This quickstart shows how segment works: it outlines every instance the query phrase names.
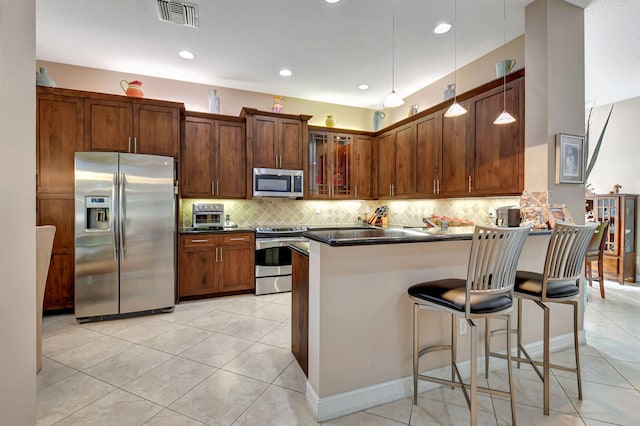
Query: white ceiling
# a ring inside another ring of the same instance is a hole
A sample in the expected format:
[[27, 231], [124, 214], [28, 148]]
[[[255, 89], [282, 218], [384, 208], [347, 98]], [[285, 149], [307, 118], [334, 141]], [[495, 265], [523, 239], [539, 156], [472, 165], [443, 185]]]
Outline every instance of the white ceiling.
[[[199, 8], [199, 28], [195, 29], [158, 21], [155, 0], [36, 0], [36, 58], [43, 60], [233, 88], [367, 108], [378, 108], [392, 87], [392, 0], [344, 0], [336, 4], [328, 4], [323, 0], [186, 0]], [[587, 51], [587, 99], [597, 98], [598, 105], [630, 96], [629, 84], [637, 88], [637, 71], [632, 77], [626, 70], [638, 70], [638, 29], [640, 6], [639, 0], [593, 0], [585, 12]], [[403, 98], [451, 72], [454, 67], [454, 30], [443, 36], [433, 34], [432, 29], [439, 21], [453, 21], [453, 0], [395, 0], [395, 89]], [[459, 67], [503, 45], [503, 0], [457, 0], [457, 62]], [[507, 0], [506, 39], [510, 40], [524, 33], [524, 7], [533, 0]], [[197, 56], [191, 62], [176, 55], [180, 50], [189, 50]], [[293, 70], [293, 76], [286, 78], [279, 76], [278, 71], [285, 67]], [[356, 87], [364, 82], [370, 89], [362, 92]], [[587, 0], [571, 0], [583, 5]]]

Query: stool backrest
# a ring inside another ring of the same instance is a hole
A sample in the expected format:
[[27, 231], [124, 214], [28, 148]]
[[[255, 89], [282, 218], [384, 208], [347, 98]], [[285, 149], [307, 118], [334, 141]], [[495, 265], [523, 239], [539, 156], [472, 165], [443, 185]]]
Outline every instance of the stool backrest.
[[587, 250], [587, 253], [595, 252], [599, 252], [603, 251], [606, 240], [605, 236], [609, 225], [609, 221], [605, 220], [600, 222], [598, 226], [593, 235]]
[[598, 225], [597, 223], [589, 223], [585, 225], [576, 225], [560, 222], [556, 222], [552, 230], [552, 234], [547, 251], [544, 270], [542, 294], [544, 298], [547, 293], [547, 283], [551, 282], [566, 281], [575, 281], [578, 286], [578, 279], [582, 276], [583, 268], [583, 264], [586, 252], [593, 235]]
[[[501, 228], [476, 226], [472, 242], [467, 277], [467, 301], [471, 295], [483, 294], [512, 293], [514, 284], [517, 264], [526, 238], [530, 232], [531, 224], [523, 227]], [[471, 304], [467, 303], [467, 312]]]

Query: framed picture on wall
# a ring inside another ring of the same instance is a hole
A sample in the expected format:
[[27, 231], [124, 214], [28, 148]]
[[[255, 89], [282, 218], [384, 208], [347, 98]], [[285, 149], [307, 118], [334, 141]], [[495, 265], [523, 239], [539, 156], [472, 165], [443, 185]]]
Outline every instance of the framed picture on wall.
[[579, 184], [584, 183], [585, 165], [585, 156], [584, 137], [580, 136], [565, 134], [556, 134], [556, 184], [568, 183], [571, 184]]

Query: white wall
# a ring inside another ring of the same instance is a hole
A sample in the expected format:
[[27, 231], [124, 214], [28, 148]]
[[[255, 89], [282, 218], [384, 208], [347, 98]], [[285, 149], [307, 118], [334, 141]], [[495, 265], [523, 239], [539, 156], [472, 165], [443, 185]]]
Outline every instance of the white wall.
[[[613, 110], [597, 160], [587, 182], [592, 184], [596, 193], [608, 193], [616, 183], [622, 185], [621, 193], [640, 194], [640, 119], [640, 96], [613, 104]], [[591, 154], [596, 144], [612, 105], [596, 106], [592, 115], [590, 131], [590, 148]], [[636, 276], [639, 280], [640, 265], [636, 257]], [[635, 251], [638, 255], [638, 245]]]
[[35, 0], [22, 0], [18, 2], [7, 0], [0, 0], [0, 108], [0, 195], [2, 199], [0, 206], [0, 288], [2, 292], [0, 299], [0, 424], [14, 426], [35, 425], [35, 332], [35, 123], [35, 77], [33, 70], [35, 59]]

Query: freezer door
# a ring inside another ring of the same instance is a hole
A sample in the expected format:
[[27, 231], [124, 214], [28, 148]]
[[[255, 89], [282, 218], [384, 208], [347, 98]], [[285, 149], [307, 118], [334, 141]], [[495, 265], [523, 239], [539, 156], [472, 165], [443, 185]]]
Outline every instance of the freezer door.
[[126, 313], [165, 308], [174, 306], [175, 284], [176, 211], [174, 189], [174, 158], [167, 157], [133, 154], [120, 154], [120, 214], [121, 218], [120, 239], [120, 313]]
[[117, 195], [116, 186], [118, 159], [118, 154], [112, 153], [87, 152], [75, 154], [75, 312], [76, 318], [81, 318], [114, 314], [118, 314], [118, 259], [116, 226], [118, 221], [117, 214]]

